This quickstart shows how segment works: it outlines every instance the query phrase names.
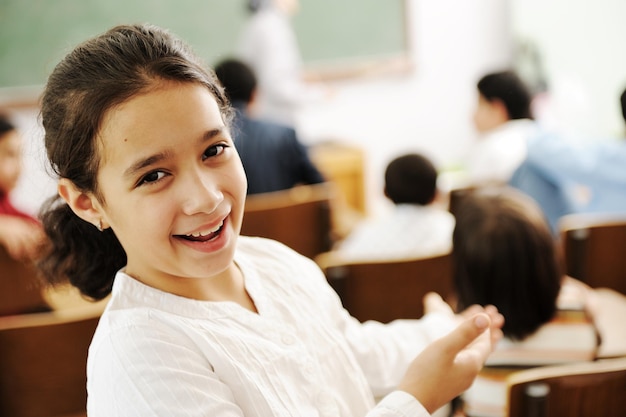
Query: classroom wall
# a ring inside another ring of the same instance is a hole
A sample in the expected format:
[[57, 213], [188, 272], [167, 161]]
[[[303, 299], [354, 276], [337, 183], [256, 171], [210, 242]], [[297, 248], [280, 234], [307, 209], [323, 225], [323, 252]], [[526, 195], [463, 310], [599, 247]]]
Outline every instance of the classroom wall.
[[[409, 151], [424, 151], [442, 166], [453, 164], [462, 154], [473, 137], [470, 116], [474, 101], [474, 84], [479, 74], [486, 70], [506, 64], [509, 60], [508, 1], [502, 0], [408, 0], [411, 53], [416, 69], [409, 74], [367, 79], [356, 79], [332, 83], [335, 94], [331, 102], [308, 107], [302, 110], [298, 118], [298, 126], [305, 142], [312, 144], [326, 139], [336, 139], [353, 143], [363, 147], [367, 156], [366, 177], [367, 205], [373, 212], [386, 203], [382, 195], [381, 176], [387, 161], [398, 153]], [[43, 200], [54, 192], [54, 184], [44, 171], [41, 132], [32, 115], [27, 112], [19, 116], [26, 134], [32, 141], [27, 147], [26, 174], [14, 196], [17, 204], [30, 211], [36, 210]]]
[[[338, 139], [362, 146], [367, 155], [366, 174], [367, 205], [373, 216], [389, 207], [382, 195], [382, 177], [386, 163], [397, 154], [409, 151], [419, 151], [430, 155], [441, 168], [453, 167], [462, 157], [475, 137], [471, 121], [475, 98], [475, 82], [485, 72], [511, 64], [513, 40], [531, 34], [544, 51], [549, 79], [563, 91], [564, 103], [582, 105], [566, 111], [562, 108], [553, 114], [558, 124], [603, 136], [613, 134], [621, 129], [617, 105], [611, 100], [617, 85], [626, 84], [626, 56], [619, 53], [623, 45], [616, 43], [626, 38], [626, 28], [618, 20], [625, 12], [626, 3], [619, 0], [599, 0], [592, 11], [583, 0], [543, 2], [536, 0], [408, 0], [411, 52], [416, 67], [412, 73], [375, 78], [346, 80], [332, 83], [335, 94], [331, 102], [305, 107], [298, 115], [298, 125], [305, 141], [310, 144], [329, 139]], [[15, 196], [19, 206], [35, 210], [43, 199], [54, 192], [54, 184], [45, 173], [41, 148], [41, 134], [33, 114], [25, 113], [19, 116], [32, 143], [27, 148], [27, 172]], [[572, 85], [581, 86], [587, 93], [581, 94]]]
[[626, 3], [622, 0], [597, 0], [593, 2], [582, 0], [511, 0], [513, 30], [520, 39], [529, 40], [540, 46], [549, 84], [551, 88], [553, 105], [548, 115], [550, 123], [572, 135], [595, 138], [626, 136], [626, 131], [619, 104], [619, 95], [626, 87], [626, 56], [623, 52], [626, 39]]

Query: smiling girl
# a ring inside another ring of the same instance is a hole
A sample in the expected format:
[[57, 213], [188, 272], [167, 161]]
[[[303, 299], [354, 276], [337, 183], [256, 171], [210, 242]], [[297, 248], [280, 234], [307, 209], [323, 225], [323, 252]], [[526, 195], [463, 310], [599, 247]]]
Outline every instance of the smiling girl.
[[[458, 318], [435, 313], [420, 320], [362, 324], [348, 314], [314, 262], [276, 242], [265, 239], [239, 236], [246, 193], [245, 175], [228, 129], [232, 110], [212, 72], [204, 67], [183, 43], [165, 31], [149, 25], [119, 26], [78, 46], [52, 71], [41, 103], [48, 159], [59, 178], [59, 196], [48, 204], [41, 218], [52, 243], [41, 266], [51, 283], [68, 279], [86, 295], [98, 300], [112, 294], [92, 341], [87, 365], [89, 417], [142, 416], [426, 416], [470, 385], [500, 335], [502, 317], [492, 308], [464, 320], [451, 332]], [[376, 405], [373, 396], [386, 396]]]

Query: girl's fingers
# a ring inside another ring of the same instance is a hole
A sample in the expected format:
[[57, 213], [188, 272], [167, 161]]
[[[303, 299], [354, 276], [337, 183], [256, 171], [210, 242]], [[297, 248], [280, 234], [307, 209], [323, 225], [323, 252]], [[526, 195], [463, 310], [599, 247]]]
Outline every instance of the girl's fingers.
[[440, 339], [434, 343], [441, 343], [440, 347], [444, 353], [451, 357], [455, 356], [460, 352], [471, 344], [473, 348], [475, 347], [485, 358], [491, 351], [491, 341], [489, 337], [478, 339], [478, 337], [488, 329], [491, 323], [490, 316], [484, 313], [479, 313], [461, 323], [454, 331]]

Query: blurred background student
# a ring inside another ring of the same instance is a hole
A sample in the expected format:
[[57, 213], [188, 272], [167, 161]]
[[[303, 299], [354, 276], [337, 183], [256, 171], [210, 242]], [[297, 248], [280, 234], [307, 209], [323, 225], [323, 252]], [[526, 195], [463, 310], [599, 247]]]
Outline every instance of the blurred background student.
[[623, 130], [623, 134], [620, 136], [623, 136], [623, 139], [626, 139], [626, 87], [622, 92], [620, 96], [620, 107], [621, 113], [624, 123], [622, 130]]
[[486, 74], [477, 82], [478, 98], [473, 120], [475, 127], [479, 135], [476, 142], [470, 150], [467, 162], [467, 172], [471, 183], [477, 185], [483, 185], [492, 183], [503, 184], [507, 183], [516, 169], [526, 157], [526, 141], [538, 133], [538, 128], [531, 113], [532, 96], [529, 89], [518, 75], [511, 70]]
[[338, 246], [338, 253], [343, 257], [356, 260], [393, 259], [419, 257], [447, 253], [451, 250], [451, 239], [454, 226], [454, 217], [437, 202], [437, 170], [431, 161], [424, 155], [412, 153], [399, 156], [389, 162], [385, 172], [384, 194], [393, 204], [393, 208], [388, 214], [363, 220]]
[[504, 339], [500, 341], [485, 367], [470, 389], [463, 396], [467, 416], [505, 416], [506, 390], [505, 378], [509, 373], [521, 368], [577, 361], [594, 360], [599, 341], [595, 325], [593, 290], [581, 282], [564, 275], [559, 252], [541, 210], [532, 199], [509, 187], [487, 187], [467, 194], [459, 204], [453, 238], [453, 271], [459, 310], [474, 304], [485, 305], [493, 303], [505, 317]]
[[304, 77], [303, 62], [295, 33], [292, 26], [291, 17], [299, 11], [299, 0], [248, 0], [248, 8], [251, 14], [244, 27], [240, 37], [237, 51], [239, 58], [249, 65], [255, 73], [259, 81], [258, 102], [257, 112], [259, 116], [285, 124], [296, 125], [296, 114], [299, 107], [308, 102], [321, 100], [328, 94], [328, 90], [318, 83], [306, 81]]
[[[509, 184], [533, 198], [540, 205], [555, 235], [559, 234], [559, 219], [565, 215], [575, 213], [599, 213], [626, 214], [626, 175], [624, 169], [626, 165], [626, 142], [621, 136], [615, 139], [575, 140], [561, 133], [545, 132], [527, 140], [527, 155], [511, 177]], [[626, 89], [620, 97], [624, 119], [624, 126], [626, 126]]]
[[316, 184], [324, 182], [324, 177], [310, 159], [306, 146], [301, 143], [294, 128], [263, 119], [252, 115], [257, 96], [257, 79], [251, 68], [243, 62], [236, 59], [226, 59], [216, 64], [215, 69], [216, 75], [223, 86], [236, 112], [232, 133], [235, 145], [242, 161], [248, 181], [248, 195], [288, 189], [300, 184]]
[[16, 188], [22, 171], [22, 140], [21, 136], [8, 116], [0, 114], [0, 243], [6, 250], [10, 256], [17, 260], [33, 260], [37, 253], [44, 238], [43, 231], [39, 222], [31, 215], [15, 207], [10, 198], [11, 191]]

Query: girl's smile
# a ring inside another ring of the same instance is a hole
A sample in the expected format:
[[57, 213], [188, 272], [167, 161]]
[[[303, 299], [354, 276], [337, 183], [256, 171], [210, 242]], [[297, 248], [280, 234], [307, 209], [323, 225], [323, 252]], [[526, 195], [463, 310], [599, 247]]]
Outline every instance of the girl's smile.
[[223, 227], [224, 221], [222, 221], [217, 227], [207, 230], [190, 233], [181, 237], [194, 241], [207, 241], [213, 239], [221, 229]]
[[228, 220], [224, 219], [213, 228], [205, 227], [196, 232], [189, 233], [182, 235], [174, 235], [174, 238], [179, 239], [181, 243], [195, 250], [208, 253], [217, 251], [223, 247], [226, 243], [225, 239], [222, 239], [223, 234], [222, 233]]

